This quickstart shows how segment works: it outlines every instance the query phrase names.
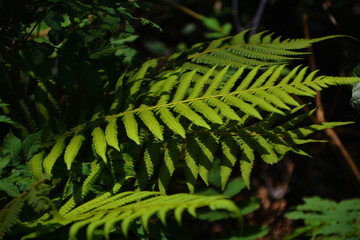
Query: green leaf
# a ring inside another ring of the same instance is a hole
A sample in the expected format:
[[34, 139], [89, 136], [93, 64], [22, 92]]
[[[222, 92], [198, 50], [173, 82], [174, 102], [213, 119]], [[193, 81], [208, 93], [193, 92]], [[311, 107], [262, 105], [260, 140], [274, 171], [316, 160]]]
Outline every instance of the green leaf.
[[127, 136], [137, 144], [140, 145], [140, 141], [138, 133], [138, 125], [134, 115], [132, 114], [126, 114], [122, 119], [123, 122], [126, 130]]
[[[5, 138], [4, 140], [2, 152], [4, 155], [9, 154], [9, 157], [14, 160], [20, 153], [22, 147], [21, 140], [15, 136], [12, 132], [9, 132]], [[2, 168], [5, 167], [4, 165]]]
[[25, 156], [26, 159], [31, 159], [36, 152], [40, 149], [42, 141], [42, 131], [35, 133], [28, 136], [24, 139], [22, 146], [23, 152]]
[[70, 170], [71, 168], [71, 166], [75, 159], [77, 154], [80, 149], [85, 138], [83, 135], [77, 134], [73, 136], [68, 145], [66, 148], [64, 158], [65, 164], [67, 165], [67, 169]]
[[43, 162], [43, 167], [46, 174], [51, 174], [52, 169], [56, 161], [63, 152], [65, 147], [65, 142], [66, 136], [61, 136], [57, 138], [55, 143], [50, 152], [45, 158]]
[[96, 153], [102, 158], [105, 163], [107, 163], [106, 151], [107, 143], [104, 132], [100, 127], [96, 127], [92, 132], [93, 139], [93, 143], [95, 147]]
[[221, 26], [218, 20], [214, 18], [211, 18], [202, 16], [201, 19], [204, 25], [210, 29], [215, 31], [219, 31], [221, 30]]
[[[141, 119], [144, 123], [155, 136], [156, 137], [162, 141], [164, 140], [163, 137], [162, 129], [160, 125], [160, 124], [155, 117], [153, 112], [148, 110], [144, 110], [139, 113], [140, 120]], [[146, 106], [141, 106], [144, 107]]]
[[16, 197], [21, 194], [20, 193], [18, 188], [13, 182], [3, 181], [5, 180], [0, 180], [0, 190], [6, 192], [8, 196], [12, 197]]
[[44, 152], [43, 151], [35, 155], [29, 160], [28, 165], [30, 175], [33, 179], [38, 180], [42, 179], [43, 171], [42, 165]]
[[169, 109], [165, 108], [160, 108], [158, 112], [162, 121], [175, 133], [180, 135], [181, 137], [185, 138], [185, 131], [183, 127], [174, 116], [170, 111]]
[[225, 189], [223, 193], [225, 195], [229, 197], [233, 197], [246, 187], [247, 187], [246, 183], [245, 182], [241, 177], [238, 177], [233, 180], [229, 182], [229, 183]]
[[105, 134], [106, 140], [108, 145], [116, 149], [116, 150], [120, 152], [119, 144], [118, 140], [117, 119], [118, 118], [111, 118], [105, 130]]

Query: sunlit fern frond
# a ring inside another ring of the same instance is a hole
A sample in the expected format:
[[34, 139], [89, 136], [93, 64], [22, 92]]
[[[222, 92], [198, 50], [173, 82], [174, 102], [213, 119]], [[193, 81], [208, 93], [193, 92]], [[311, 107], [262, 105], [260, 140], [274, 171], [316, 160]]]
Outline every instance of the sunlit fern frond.
[[202, 65], [202, 69], [201, 71], [206, 71], [206, 66], [203, 65], [214, 66], [214, 65], [225, 66], [229, 65], [235, 68], [239, 68], [245, 65], [248, 68], [253, 68], [257, 66], [268, 67], [274, 65], [278, 65], [286, 63], [292, 60], [298, 59], [307, 52], [302, 52], [297, 50], [305, 49], [314, 43], [333, 38], [340, 37], [338, 36], [329, 36], [320, 38], [308, 39], [282, 39], [281, 37], [273, 38], [274, 34], [267, 31], [260, 32], [249, 37], [247, 37], [250, 30], [246, 30], [232, 37], [229, 37], [215, 40], [209, 43], [203, 51], [197, 52], [187, 57], [191, 62], [184, 65], [185, 68], [194, 69], [198, 65]]
[[222, 210], [228, 212], [230, 217], [238, 218], [242, 225], [242, 217], [240, 209], [236, 206], [234, 202], [222, 195], [214, 196], [205, 196], [189, 194], [181, 194], [167, 195], [157, 192], [139, 191], [141, 192], [124, 192], [114, 195], [106, 193], [80, 206], [65, 214], [60, 218], [55, 218], [46, 222], [39, 222], [39, 224], [52, 225], [71, 225], [69, 232], [69, 239], [75, 239], [80, 229], [86, 226], [86, 236], [89, 240], [93, 239], [95, 229], [103, 228], [105, 238], [110, 240], [112, 231], [120, 229], [123, 234], [127, 236], [131, 224], [139, 218], [145, 228], [148, 232], [150, 219], [159, 219], [166, 227], [166, 219], [171, 217], [169, 213], [173, 211], [173, 216], [180, 225], [182, 221], [182, 217], [185, 212], [189, 213], [192, 217], [197, 217], [196, 210], [200, 208], [210, 208], [210, 210]]
[[[91, 131], [94, 150], [99, 158], [107, 164], [107, 150], [111, 147], [120, 151], [118, 144], [126, 138], [145, 148], [139, 157], [140, 163], [138, 181], [140, 188], [145, 190], [148, 182], [159, 172], [154, 170], [159, 166], [161, 175], [158, 180], [160, 190], [164, 192], [178, 161], [170, 153], [165, 154], [167, 146], [171, 147], [174, 152], [180, 152], [185, 164], [184, 170], [187, 184], [192, 193], [199, 176], [207, 185], [207, 173], [211, 169], [214, 156], [220, 142], [226, 161], [222, 168], [222, 183], [223, 189], [229, 177], [233, 166], [235, 156], [230, 156], [234, 150], [229, 151], [229, 146], [236, 144], [241, 151], [241, 169], [249, 188], [249, 179], [256, 151], [269, 164], [275, 163], [289, 150], [294, 150], [301, 141], [293, 139], [305, 138], [301, 134], [305, 129], [300, 132], [287, 131], [275, 135], [269, 127], [268, 117], [278, 115], [284, 117], [299, 106], [293, 95], [314, 97], [316, 93], [315, 90], [320, 90], [331, 85], [358, 83], [360, 78], [352, 77], [338, 77], [316, 76], [317, 71], [309, 73], [306, 67], [297, 66], [284, 76], [283, 71], [286, 65], [272, 66], [263, 72], [258, 66], [248, 71], [244, 65], [234, 73], [229, 66], [219, 69], [218, 73], [213, 75], [216, 65], [203, 75], [195, 70], [189, 71], [180, 68], [161, 77], [158, 81], [152, 82], [148, 92], [138, 94], [139, 89], [138, 82], [130, 79], [127, 88], [135, 94], [131, 99], [127, 99], [128, 104], [124, 106], [123, 111], [119, 107], [119, 113], [105, 116], [106, 125], [93, 123], [94, 127]], [[75, 130], [65, 148], [59, 148], [56, 153], [46, 156], [47, 161], [56, 161], [57, 156], [65, 149], [64, 160], [69, 170], [75, 160], [86, 138], [86, 130], [79, 126]], [[232, 132], [234, 137], [229, 136], [224, 140], [219, 138], [220, 132]], [[169, 138], [178, 137], [177, 145], [170, 144]], [[286, 142], [275, 137], [281, 134], [290, 139]], [[250, 128], [254, 121], [259, 124], [257, 128]], [[140, 69], [142, 77], [146, 74]], [[202, 135], [206, 136], [206, 141], [202, 139]], [[299, 149], [295, 151], [302, 153]], [[53, 155], [53, 160], [49, 159]]]

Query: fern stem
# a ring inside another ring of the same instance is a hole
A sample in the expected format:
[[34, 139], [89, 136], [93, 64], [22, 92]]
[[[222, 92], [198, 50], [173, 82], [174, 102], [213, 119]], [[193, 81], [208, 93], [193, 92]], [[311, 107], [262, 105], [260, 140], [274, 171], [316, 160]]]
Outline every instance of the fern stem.
[[201, 21], [202, 19], [202, 15], [201, 15], [186, 7], [176, 3], [170, 0], [163, 0], [161, 1], [165, 2], [170, 5], [191, 16], [195, 18], [196, 19]]
[[261, 0], [258, 7], [256, 14], [254, 17], [253, 22], [253, 29], [252, 29], [250, 34], [251, 36], [255, 34], [257, 30], [263, 13], [266, 5], [267, 4], [267, 0]]
[[[338, 149], [342, 156], [345, 160], [353, 174], [356, 180], [360, 183], [360, 172], [358, 168], [353, 159], [343, 144], [341, 140], [333, 129], [325, 129], [325, 133], [330, 140], [329, 142], [332, 147]], [[321, 93], [316, 89], [316, 93], [315, 102], [317, 108], [318, 106], [318, 111], [316, 111], [316, 122], [326, 122], [324, 110], [321, 99]], [[303, 27], [304, 35], [306, 39], [311, 39], [310, 32], [308, 24], [308, 15], [306, 5], [306, 3], [302, 0], [303, 14], [302, 12]], [[316, 68], [316, 63], [315, 59], [314, 54], [309, 55], [309, 61], [311, 70], [314, 71]], [[311, 43], [308, 48], [311, 53], [314, 53]]]

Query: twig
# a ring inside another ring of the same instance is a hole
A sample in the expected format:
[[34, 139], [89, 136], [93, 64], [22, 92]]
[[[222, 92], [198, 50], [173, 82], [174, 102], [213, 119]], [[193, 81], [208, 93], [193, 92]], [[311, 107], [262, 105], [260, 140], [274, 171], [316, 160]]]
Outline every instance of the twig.
[[266, 3], [267, 5], [267, 0], [261, 0], [259, 6], [258, 6], [256, 14], [253, 20], [253, 29], [251, 31], [250, 35], [254, 35], [256, 32], [258, 28], [263, 12], [265, 8]]
[[235, 30], [237, 33], [242, 31], [244, 29], [240, 26], [239, 21], [239, 14], [238, 9], [239, 5], [238, 4], [238, 0], [232, 0], [233, 19]]
[[26, 36], [24, 39], [26, 42], [28, 40], [31, 35], [34, 31], [37, 26], [38, 26], [39, 22], [36, 22], [32, 29], [30, 31]]
[[189, 15], [195, 18], [196, 19], [201, 21], [202, 19], [202, 15], [201, 15], [186, 7], [176, 3], [170, 0], [160, 0], [164, 2], [165, 2], [170, 5]]
[[[337, 149], [345, 160], [357, 181], [360, 183], [360, 172], [357, 166], [351, 156], [334, 130], [334, 129], [329, 128], [324, 130], [329, 140], [330, 145], [334, 148]], [[325, 116], [324, 109], [321, 102], [321, 95], [318, 90], [315, 100], [316, 106], [319, 108], [316, 112], [316, 122], [325, 122], [326, 120]], [[309, 29], [308, 24], [308, 16], [305, 5], [304, 1], [302, 1], [303, 11], [302, 17], [303, 23], [303, 27], [304, 35], [307, 40], [311, 38]], [[314, 55], [310, 54], [309, 61], [311, 71], [316, 71], [316, 63]], [[313, 53], [313, 49], [311, 45], [308, 50]]]

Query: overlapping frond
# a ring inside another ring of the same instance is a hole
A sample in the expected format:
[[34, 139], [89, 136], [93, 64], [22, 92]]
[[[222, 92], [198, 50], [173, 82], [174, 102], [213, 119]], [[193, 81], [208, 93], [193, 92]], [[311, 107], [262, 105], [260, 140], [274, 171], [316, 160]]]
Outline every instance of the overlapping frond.
[[297, 50], [308, 48], [307, 47], [314, 43], [328, 39], [339, 37], [340, 36], [329, 36], [320, 38], [308, 39], [286, 39], [282, 40], [281, 37], [273, 38], [273, 34], [266, 31], [260, 32], [248, 38], [247, 36], [250, 30], [246, 30], [232, 37], [229, 37], [215, 40], [209, 43], [207, 47], [201, 52], [194, 53], [188, 57], [191, 60], [192, 64], [186, 63], [185, 68], [194, 69], [199, 64], [226, 66], [229, 65], [232, 67], [239, 68], [245, 65], [248, 68], [253, 68], [257, 66], [267, 67], [286, 63], [292, 60], [298, 59], [302, 55], [307, 54], [307, 52], [301, 52]]
[[[163, 89], [158, 93], [160, 97], [152, 96], [152, 106], [148, 100], [145, 108], [141, 103], [138, 108], [134, 107], [131, 111], [126, 111], [108, 117], [111, 118], [122, 117], [129, 138], [140, 144], [138, 124], [143, 123], [156, 138], [163, 141], [163, 130], [165, 126], [176, 134], [185, 137], [185, 130], [180, 117], [184, 117], [194, 124], [210, 130], [212, 126], [221, 125], [228, 120], [241, 121], [241, 115], [248, 114], [255, 118], [262, 119], [262, 112], [277, 113], [282, 114], [284, 110], [288, 110], [299, 105], [291, 95], [315, 96], [315, 90], [320, 90], [330, 85], [343, 84], [350, 84], [358, 81], [358, 78], [325, 77], [315, 77], [315, 72], [306, 75], [307, 68], [296, 67], [281, 79], [280, 77], [285, 65], [271, 67], [263, 73], [258, 67], [244, 75], [244, 67], [240, 68], [230, 78], [226, 77], [228, 66], [224, 68], [212, 79], [213, 68], [194, 83], [192, 79], [196, 73], [196, 69], [181, 75], [168, 75], [169, 82], [165, 81], [161, 82]], [[113, 127], [114, 132], [117, 130]]]
[[140, 219], [145, 229], [148, 231], [149, 221], [152, 217], [158, 219], [166, 226], [166, 219], [170, 217], [168, 213], [173, 211], [173, 216], [180, 225], [182, 221], [182, 215], [186, 212], [196, 218], [196, 209], [207, 207], [213, 210], [223, 210], [233, 214], [237, 218], [241, 220], [242, 217], [240, 209], [229, 199], [224, 196], [206, 196], [187, 194], [183, 194], [165, 195], [159, 192], [139, 191], [141, 192], [123, 192], [113, 196], [106, 193], [102, 196], [79, 206], [66, 214], [61, 218], [47, 222], [51, 224], [60, 224], [65, 225], [72, 224], [69, 233], [69, 239], [76, 239], [77, 234], [82, 227], [87, 227], [86, 231], [87, 239], [93, 239], [94, 231], [99, 228], [103, 228], [105, 238], [110, 240], [110, 233], [120, 228], [125, 237], [129, 230], [131, 223], [138, 219]]
[[[240, 156], [240, 165], [243, 177], [248, 185], [256, 151], [266, 163], [272, 164], [278, 161], [289, 151], [306, 155], [296, 146], [308, 140], [301, 140], [311, 133], [326, 127], [334, 127], [337, 123], [317, 125], [299, 129], [295, 126], [305, 118], [298, 116], [273, 129], [270, 123], [272, 115], [286, 116], [294, 109], [298, 109], [299, 104], [292, 95], [315, 97], [315, 91], [332, 85], [356, 83], [360, 79], [355, 77], [338, 77], [316, 76], [316, 72], [307, 73], [307, 68], [299, 66], [293, 69], [288, 74], [282, 75], [285, 65], [269, 67], [265, 72], [258, 67], [248, 70], [244, 66], [235, 71], [228, 66], [220, 69], [214, 77], [215, 66], [203, 75], [195, 70], [178, 69], [163, 76], [151, 86], [147, 93], [138, 94], [139, 88], [136, 77], [131, 78], [130, 91], [136, 95], [126, 101], [125, 111], [104, 117], [108, 123], [104, 131], [101, 125], [92, 129], [92, 142], [96, 153], [106, 164], [107, 160], [107, 148], [112, 147], [119, 151], [119, 126], [122, 136], [126, 133], [128, 138], [138, 144], [145, 144], [145, 151], [138, 156], [141, 160], [139, 170], [138, 182], [141, 189], [146, 189], [147, 184], [156, 174], [160, 173], [158, 180], [160, 191], [165, 191], [174, 171], [175, 165], [181, 157], [185, 165], [184, 172], [189, 191], [193, 192], [199, 176], [207, 185], [207, 176], [220, 143], [224, 156], [224, 161], [221, 167], [222, 186], [224, 189], [236, 160]], [[64, 159], [69, 170], [85, 139], [84, 132], [73, 134], [66, 148], [62, 146], [65, 137], [58, 139], [51, 151], [45, 158], [46, 172], [50, 172], [53, 164], [65, 149]], [[177, 144], [170, 143], [169, 137], [178, 136]], [[181, 153], [175, 156], [166, 151], [173, 151]], [[256, 124], [248, 125], [251, 119], [255, 119]], [[123, 126], [119, 125], [118, 118], [122, 119]], [[144, 70], [140, 70], [140, 76], [144, 77]], [[160, 172], [154, 170], [159, 164]], [[151, 134], [141, 135], [144, 131]], [[205, 140], [200, 136], [207, 136]], [[147, 141], [156, 141], [154, 144]]]
[[[185, 141], [179, 138], [175, 144], [172, 140], [164, 145], [161, 154], [157, 156], [162, 160], [162, 166], [158, 176], [159, 180], [159, 187], [164, 193], [173, 174], [175, 164], [182, 160], [185, 165], [184, 172], [186, 183], [190, 192], [194, 192], [198, 178], [208, 185], [208, 172], [213, 166], [213, 162], [216, 156], [215, 153], [220, 150], [221, 156], [221, 183], [222, 189], [224, 189], [236, 163], [239, 162], [242, 177], [249, 189], [250, 187], [250, 178], [256, 155], [260, 156], [262, 160], [268, 164], [273, 164], [283, 159], [284, 155], [289, 152], [293, 152], [301, 155], [310, 156], [298, 147], [303, 144], [317, 141], [305, 138], [311, 134], [324, 129], [348, 124], [351, 122], [335, 122], [304, 125], [304, 119], [315, 111], [298, 114], [305, 106], [300, 106], [292, 110], [286, 111], [286, 114], [274, 113], [267, 116], [263, 121], [259, 121], [248, 126], [237, 125], [230, 127], [228, 126], [226, 130], [217, 129], [210, 132], [199, 132], [195, 130], [190, 130]], [[147, 173], [153, 175], [153, 169], [150, 169]], [[173, 155], [168, 153], [173, 151]], [[140, 158], [144, 158], [140, 154]]]

